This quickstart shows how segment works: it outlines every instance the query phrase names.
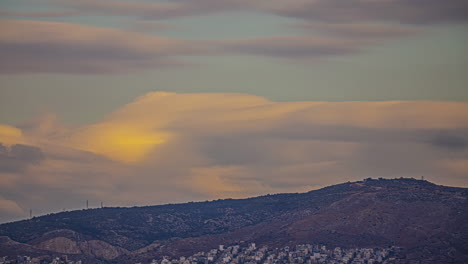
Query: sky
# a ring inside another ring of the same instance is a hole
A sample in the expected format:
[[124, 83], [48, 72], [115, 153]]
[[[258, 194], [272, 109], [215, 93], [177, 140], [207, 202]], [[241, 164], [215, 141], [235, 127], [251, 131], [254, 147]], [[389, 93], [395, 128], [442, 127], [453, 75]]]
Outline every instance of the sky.
[[84, 208], [87, 199], [91, 206], [134, 206], [243, 197], [286, 192], [303, 192], [334, 184], [368, 178], [424, 177], [434, 183], [468, 188], [468, 2], [463, 0], [214, 0], [1, 0], [0, 5], [0, 223], [27, 218], [31, 208], [34, 215]]

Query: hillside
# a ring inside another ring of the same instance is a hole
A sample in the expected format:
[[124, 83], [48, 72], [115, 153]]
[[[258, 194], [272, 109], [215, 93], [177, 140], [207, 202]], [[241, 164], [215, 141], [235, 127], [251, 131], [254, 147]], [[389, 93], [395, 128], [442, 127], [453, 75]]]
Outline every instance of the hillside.
[[188, 255], [200, 251], [215, 248], [220, 244], [227, 245], [247, 241], [276, 247], [306, 243], [345, 247], [379, 247], [398, 246], [403, 247], [409, 260], [422, 260], [440, 263], [468, 263], [468, 189], [439, 186], [426, 181], [410, 179], [398, 179], [388, 180], [380, 179], [340, 184], [301, 194], [278, 194], [238, 200], [230, 199], [205, 202], [126, 208], [104, 208], [58, 213], [17, 222], [0, 225], [0, 236], [10, 237], [0, 240], [0, 255], [17, 254], [22, 248], [29, 249], [28, 254], [44, 255], [48, 252], [66, 253], [71, 255], [121, 263], [137, 260], [146, 260], [164, 255]]

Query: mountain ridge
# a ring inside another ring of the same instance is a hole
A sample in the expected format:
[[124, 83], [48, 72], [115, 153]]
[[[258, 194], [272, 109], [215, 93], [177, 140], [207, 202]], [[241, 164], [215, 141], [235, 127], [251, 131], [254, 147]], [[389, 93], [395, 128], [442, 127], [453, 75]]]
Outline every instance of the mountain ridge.
[[[343, 183], [304, 193], [267, 195], [243, 199], [227, 199], [204, 202], [125, 208], [102, 208], [58, 213], [0, 225], [0, 236], [5, 236], [39, 250], [87, 256], [116, 263], [127, 263], [134, 260], [144, 260], [165, 255], [177, 256], [215, 248], [219, 244], [234, 244], [244, 240], [271, 246], [291, 245], [311, 242], [335, 246], [387, 246], [394, 245], [406, 248], [409, 258], [462, 263], [468, 261], [468, 188], [439, 186], [426, 181], [406, 178], [392, 179], [368, 179], [361, 181]], [[65, 241], [69, 246], [68, 250], [59, 247]], [[95, 251], [86, 249], [94, 246], [100, 249]], [[0, 245], [0, 253], [6, 254], [1, 250], [4, 246]]]

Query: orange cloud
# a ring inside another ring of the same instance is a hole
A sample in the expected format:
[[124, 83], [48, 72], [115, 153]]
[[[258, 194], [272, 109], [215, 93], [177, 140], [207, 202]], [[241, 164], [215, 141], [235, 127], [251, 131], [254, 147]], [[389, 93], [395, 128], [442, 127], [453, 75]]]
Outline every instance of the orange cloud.
[[210, 135], [228, 133], [270, 133], [276, 130], [281, 131], [284, 125], [295, 125], [345, 126], [378, 129], [443, 129], [468, 127], [464, 120], [468, 120], [468, 103], [444, 102], [345, 102], [340, 103], [322, 102], [292, 102], [280, 103], [272, 102], [260, 97], [243, 94], [181, 94], [161, 92], [155, 92], [146, 95], [112, 113], [101, 122], [78, 129], [69, 136], [69, 142], [72, 147], [100, 154], [115, 160], [131, 163], [142, 161], [157, 145], [170, 144], [169, 140], [177, 136], [186, 137], [194, 133]]
[[123, 124], [108, 122], [110, 123], [98, 124], [87, 128], [72, 137], [71, 142], [75, 148], [84, 150], [103, 155], [112, 159], [128, 163], [135, 163], [140, 161], [156, 146], [165, 142], [169, 139], [169, 133], [157, 132], [130, 124]]
[[23, 142], [23, 135], [21, 130], [17, 128], [12, 126], [4, 125], [0, 124], [0, 143], [4, 143], [5, 144], [10, 145]]

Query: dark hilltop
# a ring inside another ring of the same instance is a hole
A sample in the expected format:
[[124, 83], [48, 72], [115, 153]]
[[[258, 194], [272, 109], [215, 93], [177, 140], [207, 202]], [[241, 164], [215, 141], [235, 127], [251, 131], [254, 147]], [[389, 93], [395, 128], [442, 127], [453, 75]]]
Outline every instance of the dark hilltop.
[[169, 256], [186, 256], [223, 245], [232, 245], [248, 242], [274, 247], [292, 246], [302, 244], [318, 244], [341, 248], [364, 247], [384, 247], [395, 246], [403, 248], [405, 258], [401, 263], [468, 263], [468, 188], [443, 187], [423, 180], [402, 178], [398, 179], [368, 179], [357, 182], [349, 182], [303, 193], [269, 195], [245, 199], [227, 199], [214, 201], [127, 208], [101, 208], [58, 213], [0, 225], [0, 256], [14, 256], [18, 255], [41, 256], [67, 255], [70, 259], [80, 259], [85, 263], [131, 263]]

